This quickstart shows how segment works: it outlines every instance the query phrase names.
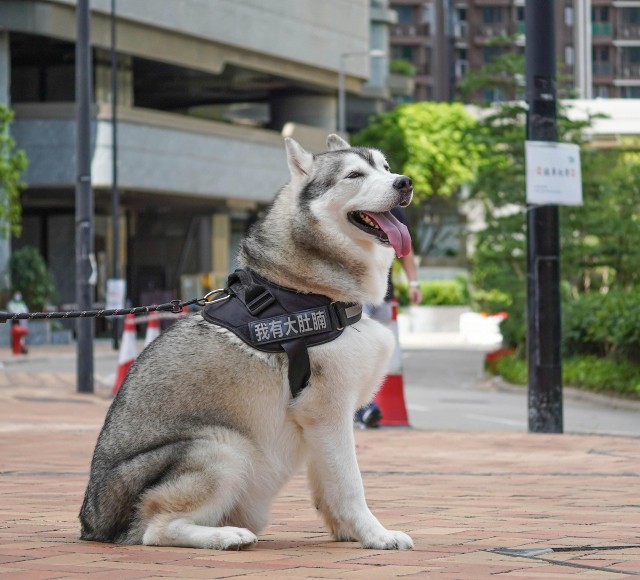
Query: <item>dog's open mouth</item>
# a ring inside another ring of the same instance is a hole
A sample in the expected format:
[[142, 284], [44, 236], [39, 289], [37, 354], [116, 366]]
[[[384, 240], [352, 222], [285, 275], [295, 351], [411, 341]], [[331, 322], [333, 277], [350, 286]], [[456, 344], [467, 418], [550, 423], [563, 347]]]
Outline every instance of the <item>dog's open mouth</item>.
[[402, 257], [408, 254], [411, 248], [411, 239], [407, 227], [396, 218], [390, 211], [382, 212], [354, 211], [348, 213], [348, 218], [351, 223], [366, 233], [377, 238], [382, 243], [393, 247], [398, 257]]

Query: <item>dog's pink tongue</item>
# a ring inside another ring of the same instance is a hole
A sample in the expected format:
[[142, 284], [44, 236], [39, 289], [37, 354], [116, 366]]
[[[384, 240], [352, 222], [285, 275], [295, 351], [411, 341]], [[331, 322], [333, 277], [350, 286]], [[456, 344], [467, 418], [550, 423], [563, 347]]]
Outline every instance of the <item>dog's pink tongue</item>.
[[411, 251], [411, 238], [407, 227], [401, 222], [389, 211], [380, 213], [363, 212], [376, 222], [379, 226], [386, 234], [398, 257], [406, 256]]

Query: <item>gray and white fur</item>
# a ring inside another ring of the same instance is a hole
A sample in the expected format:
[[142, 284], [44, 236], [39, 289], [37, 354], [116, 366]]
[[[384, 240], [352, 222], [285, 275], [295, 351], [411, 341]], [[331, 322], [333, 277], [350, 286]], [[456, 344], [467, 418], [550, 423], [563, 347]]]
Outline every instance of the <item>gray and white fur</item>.
[[[309, 349], [312, 373], [309, 385], [293, 400], [289, 389], [286, 355], [263, 353], [248, 346], [227, 330], [204, 321], [199, 313], [177, 321], [139, 355], [111, 406], [96, 445], [80, 519], [82, 539], [115, 543], [229, 549], [250, 547], [268, 523], [271, 503], [281, 488], [300, 467], [306, 464], [313, 501], [335, 541], [357, 541], [367, 549], [410, 549], [412, 539], [403, 532], [387, 530], [368, 509], [356, 457], [352, 419], [355, 410], [369, 401], [383, 380], [394, 346], [394, 337], [385, 327], [366, 317], [346, 329], [336, 340]], [[291, 180], [279, 193], [264, 218], [256, 223], [240, 246], [239, 262], [272, 282], [302, 292], [323, 294], [339, 302], [381, 303], [394, 251], [382, 236], [354, 224], [347, 216], [359, 211], [380, 212], [411, 202], [412, 190], [409, 178], [390, 173], [383, 155], [375, 149], [353, 148], [338, 136], [329, 135], [327, 152], [313, 156], [290, 138], [285, 141]]]

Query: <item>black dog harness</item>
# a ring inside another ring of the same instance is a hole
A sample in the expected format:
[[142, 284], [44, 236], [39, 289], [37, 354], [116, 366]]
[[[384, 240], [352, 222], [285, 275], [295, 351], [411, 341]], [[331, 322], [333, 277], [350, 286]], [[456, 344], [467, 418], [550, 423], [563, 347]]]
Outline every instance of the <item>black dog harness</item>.
[[224, 297], [215, 299], [203, 308], [202, 317], [209, 322], [225, 327], [253, 348], [270, 353], [286, 352], [288, 359], [288, 378], [292, 395], [296, 397], [307, 384], [311, 374], [308, 347], [327, 343], [340, 336], [345, 327], [360, 321], [362, 314], [362, 305], [331, 301], [328, 297], [316, 294], [304, 294], [272, 284], [251, 271], [239, 269], [229, 276]]

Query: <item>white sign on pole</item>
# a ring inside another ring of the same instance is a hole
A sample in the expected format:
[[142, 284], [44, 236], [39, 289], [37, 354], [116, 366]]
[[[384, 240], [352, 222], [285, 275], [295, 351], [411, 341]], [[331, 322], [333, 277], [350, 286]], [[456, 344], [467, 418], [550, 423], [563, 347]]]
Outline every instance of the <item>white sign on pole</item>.
[[126, 291], [126, 279], [107, 279], [106, 306], [105, 308], [109, 310], [114, 309], [121, 309], [125, 307]]
[[536, 141], [526, 141], [525, 147], [526, 169], [526, 200], [528, 204], [544, 205], [548, 204], [569, 205], [583, 205], [580, 154], [578, 145], [563, 143]]

